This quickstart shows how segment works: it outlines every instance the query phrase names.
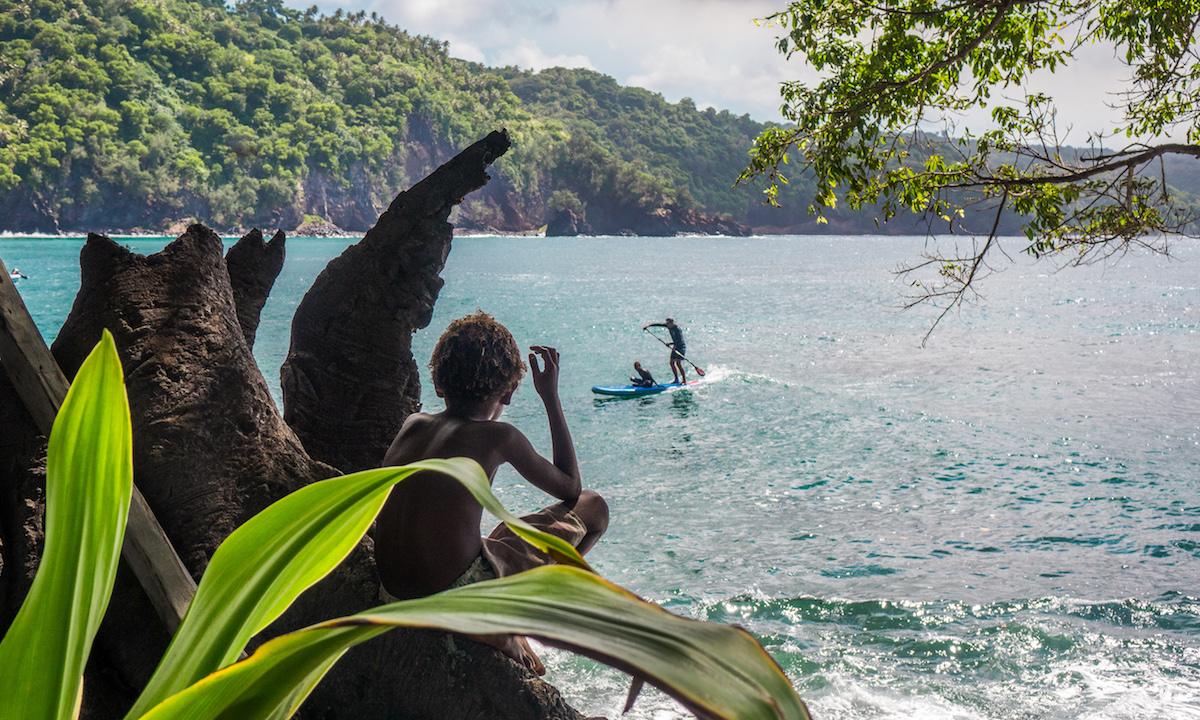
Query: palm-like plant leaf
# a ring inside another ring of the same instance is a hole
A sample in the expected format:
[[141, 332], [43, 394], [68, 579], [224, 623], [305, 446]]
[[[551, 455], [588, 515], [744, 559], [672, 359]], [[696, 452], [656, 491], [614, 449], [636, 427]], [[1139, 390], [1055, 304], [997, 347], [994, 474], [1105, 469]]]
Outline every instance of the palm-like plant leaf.
[[516, 534], [555, 556], [588, 567], [572, 546], [561, 539], [535, 529], [503, 508], [492, 492], [487, 477], [475, 461], [461, 458], [423, 461], [404, 466], [369, 470], [308, 485], [276, 502], [232, 533], [214, 554], [185, 617], [158, 669], [127, 717], [137, 718], [162, 700], [234, 661], [252, 636], [276, 619], [302, 592], [325, 576], [349, 554], [380, 510], [392, 486], [416, 472], [430, 470], [445, 473], [462, 482], [486, 508], [510, 524]]
[[0, 718], [19, 720], [75, 717], [84, 666], [95, 634], [108, 603], [115, 576], [132, 490], [131, 429], [120, 364], [111, 335], [106, 330], [100, 342], [82, 365], [55, 420], [49, 440], [46, 483], [45, 546], [36, 577], [19, 612], [0, 645]]
[[394, 603], [352, 616], [326, 622], [275, 639], [263, 645], [253, 656], [206, 678], [152, 709], [143, 720], [174, 720], [185, 717], [236, 717], [249, 720], [285, 717], [301, 700], [294, 691], [299, 677], [311, 684], [347, 649], [395, 626], [429, 627], [473, 634], [511, 633], [530, 636], [642, 676], [701, 717], [746, 720], [809, 719], [809, 714], [779, 667], [748, 633], [733, 627], [681, 618], [642, 600], [598, 576], [567, 566], [547, 566], [506, 578], [455, 589], [425, 598]]

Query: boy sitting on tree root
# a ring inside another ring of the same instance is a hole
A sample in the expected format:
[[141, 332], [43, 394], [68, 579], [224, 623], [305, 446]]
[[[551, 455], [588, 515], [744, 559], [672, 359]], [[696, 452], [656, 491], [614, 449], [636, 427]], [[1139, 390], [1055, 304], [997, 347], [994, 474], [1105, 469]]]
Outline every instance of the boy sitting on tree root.
[[[446, 410], [436, 414], [414, 413], [408, 417], [383, 458], [386, 467], [432, 458], [468, 457], [479, 463], [491, 481], [500, 465], [508, 461], [528, 482], [561, 501], [523, 518], [533, 526], [569, 541], [582, 554], [587, 553], [608, 527], [608, 506], [596, 492], [582, 488], [575, 452], [558, 395], [559, 354], [553, 347], [533, 346], [528, 357], [535, 390], [543, 400], [550, 426], [554, 462], [539, 455], [525, 436], [512, 425], [498, 421], [526, 370], [515, 341], [507, 329], [484, 312], [453, 321], [438, 341], [429, 365], [436, 394], [445, 400]], [[486, 539], [479, 536], [482, 508], [467, 489], [449, 476], [421, 471], [393, 488], [376, 522], [375, 556], [384, 590], [394, 599], [411, 599], [555, 562], [500, 524]], [[545, 669], [523, 638], [510, 636], [474, 637], [492, 645], [541, 676]]]

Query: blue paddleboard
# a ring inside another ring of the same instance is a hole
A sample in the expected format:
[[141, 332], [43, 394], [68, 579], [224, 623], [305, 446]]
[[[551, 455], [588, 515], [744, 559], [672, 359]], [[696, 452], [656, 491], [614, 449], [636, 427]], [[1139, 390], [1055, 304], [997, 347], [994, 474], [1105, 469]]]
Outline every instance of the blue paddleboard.
[[674, 388], [690, 386], [698, 384], [700, 380], [694, 380], [683, 384], [677, 383], [661, 384], [645, 387], [631, 385], [617, 386], [593, 386], [592, 391], [597, 394], [624, 397], [631, 397], [656, 394]]

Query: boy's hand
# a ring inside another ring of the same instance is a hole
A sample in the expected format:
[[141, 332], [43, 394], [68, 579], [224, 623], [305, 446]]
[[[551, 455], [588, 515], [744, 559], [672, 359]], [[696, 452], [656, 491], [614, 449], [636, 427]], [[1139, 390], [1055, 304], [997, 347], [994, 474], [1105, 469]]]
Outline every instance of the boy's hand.
[[[543, 398], [557, 396], [559, 368], [559, 353], [555, 348], [547, 346], [531, 346], [528, 358], [532, 374], [535, 391]], [[538, 360], [534, 353], [541, 358], [545, 369], [539, 367]]]

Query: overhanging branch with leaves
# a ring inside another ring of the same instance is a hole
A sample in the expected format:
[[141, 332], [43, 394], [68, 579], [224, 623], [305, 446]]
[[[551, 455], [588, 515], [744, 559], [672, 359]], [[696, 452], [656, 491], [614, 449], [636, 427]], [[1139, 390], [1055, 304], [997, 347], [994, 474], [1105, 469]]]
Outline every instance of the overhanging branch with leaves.
[[[762, 177], [769, 181], [765, 202], [776, 205], [779, 187], [789, 181], [781, 169], [792, 162], [816, 177], [817, 191], [808, 209], [819, 219], [840, 201], [856, 210], [872, 209], [885, 224], [900, 215], [925, 220], [930, 233], [964, 233], [983, 237], [982, 252], [931, 251], [924, 261], [900, 268], [902, 274], [939, 267], [934, 280], [913, 280], [908, 305], [931, 304], [945, 311], [961, 305], [998, 243], [1001, 214], [1017, 218], [1027, 242], [1021, 250], [1035, 258], [1056, 257], [1066, 265], [1092, 262], [1139, 247], [1166, 254], [1166, 237], [1196, 234], [1194, 201], [1172, 190], [1162, 158], [1172, 156], [1200, 157], [1200, 72], [1193, 40], [1200, 21], [1200, 2], [1168, 3], [1108, 0], [903, 0], [885, 5], [855, 0], [799, 0], [766, 20], [783, 31], [776, 46], [790, 58], [806, 62], [822, 78], [812, 86], [795, 81], [782, 84], [783, 114], [794, 124], [770, 129], [758, 138], [739, 182]], [[1054, 98], [1024, 89], [1035, 72], [1053, 72], [1078, 60], [1077, 51], [1094, 42], [1111, 47], [1129, 70], [1129, 86], [1119, 97], [1120, 121], [1070, 146], [1070, 127], [1060, 134]], [[962, 123], [965, 111], [990, 111], [986, 128], [973, 130]], [[977, 231], [963, 224], [969, 213], [995, 213], [988, 229]]]

